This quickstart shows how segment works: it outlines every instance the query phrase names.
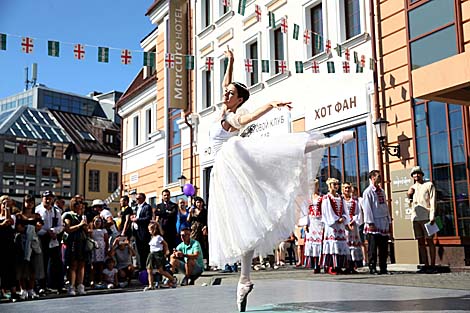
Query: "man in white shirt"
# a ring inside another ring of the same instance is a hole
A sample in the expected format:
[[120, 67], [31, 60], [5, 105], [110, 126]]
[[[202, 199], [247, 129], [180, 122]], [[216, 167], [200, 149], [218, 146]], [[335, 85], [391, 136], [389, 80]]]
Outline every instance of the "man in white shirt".
[[[381, 179], [380, 172], [377, 170], [372, 170], [369, 174], [370, 185], [364, 191], [362, 205], [364, 212], [364, 223], [365, 221], [364, 233], [367, 237], [368, 243], [368, 253], [369, 269], [371, 274], [390, 274], [387, 270], [388, 245], [389, 233], [391, 219], [389, 209], [386, 203], [384, 190], [379, 186]], [[377, 249], [378, 251], [380, 272], [377, 272], [376, 266], [377, 264]]]
[[[411, 218], [413, 225], [414, 236], [417, 241], [418, 239], [418, 246], [420, 263], [424, 263], [424, 266], [417, 273], [435, 273], [435, 269], [436, 251], [433, 238], [434, 237], [429, 235], [425, 228], [426, 223], [434, 224], [435, 220], [435, 189], [432, 182], [424, 182], [424, 173], [418, 165], [412, 168], [410, 175], [414, 180], [414, 184], [408, 189], [408, 196], [411, 202], [412, 213]], [[429, 248], [431, 262], [429, 263], [426, 248], [426, 242]]]
[[40, 292], [46, 290], [46, 287], [56, 289], [60, 291], [62, 290], [64, 285], [63, 276], [63, 268], [59, 240], [60, 242], [60, 235], [63, 230], [63, 224], [60, 210], [53, 205], [54, 196], [51, 191], [47, 190], [42, 193], [42, 202], [36, 207], [35, 212], [40, 215], [44, 222], [42, 228], [37, 232], [40, 239], [43, 253], [46, 278], [40, 281]]

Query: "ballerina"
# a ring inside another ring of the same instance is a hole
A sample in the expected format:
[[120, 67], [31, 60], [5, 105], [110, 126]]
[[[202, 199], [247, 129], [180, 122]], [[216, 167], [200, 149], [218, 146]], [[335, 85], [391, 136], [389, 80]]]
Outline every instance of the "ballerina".
[[223, 82], [224, 93], [221, 118], [211, 128], [209, 134], [213, 150], [216, 155], [210, 181], [210, 199], [208, 213], [209, 247], [210, 265], [220, 267], [241, 260], [241, 273], [237, 289], [237, 304], [239, 312], [245, 312], [248, 294], [253, 290], [250, 274], [252, 260], [255, 255], [267, 255], [280, 240], [287, 237], [293, 229], [299, 217], [302, 200], [309, 197], [307, 178], [307, 163], [317, 173], [325, 148], [332, 145], [344, 143], [354, 138], [354, 132], [342, 132], [330, 138], [324, 138], [322, 134], [313, 131], [258, 138], [238, 136], [239, 132], [248, 125], [273, 109], [291, 109], [291, 101], [272, 101], [251, 112], [241, 106], [249, 99], [250, 93], [244, 84], [232, 81], [234, 57], [232, 50], [226, 49], [225, 56], [229, 59]]

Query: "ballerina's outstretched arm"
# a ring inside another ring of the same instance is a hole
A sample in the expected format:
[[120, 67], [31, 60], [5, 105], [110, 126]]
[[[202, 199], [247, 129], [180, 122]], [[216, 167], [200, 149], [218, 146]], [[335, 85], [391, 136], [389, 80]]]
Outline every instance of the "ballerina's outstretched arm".
[[244, 126], [256, 120], [274, 108], [279, 108], [286, 107], [290, 110], [292, 107], [290, 101], [272, 101], [257, 109], [253, 112], [248, 112], [248, 110], [238, 109], [236, 113], [230, 113], [226, 116], [225, 121], [235, 128], [240, 130]]

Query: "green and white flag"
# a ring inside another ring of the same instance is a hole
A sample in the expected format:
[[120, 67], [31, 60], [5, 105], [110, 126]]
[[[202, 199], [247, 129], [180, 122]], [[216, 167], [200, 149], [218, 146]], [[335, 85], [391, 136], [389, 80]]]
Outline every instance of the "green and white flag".
[[342, 46], [339, 44], [338, 43], [336, 48], [338, 56], [341, 57], [342, 55]]
[[298, 26], [300, 25], [294, 24], [293, 39], [298, 40], [300, 27]]
[[297, 73], [301, 73], [305, 72], [303, 70], [303, 62], [301, 61], [295, 61], [296, 74]]
[[186, 70], [194, 70], [194, 56], [192, 55], [186, 55], [185, 58]]
[[375, 62], [373, 58], [370, 58], [370, 70], [374, 71], [375, 69]]
[[246, 4], [246, 0], [240, 0], [239, 3], [238, 8], [238, 12], [240, 15], [244, 15], [245, 13]]
[[59, 43], [58, 41], [50, 41], [49, 39], [48, 44], [48, 55], [51, 56], [55, 57], [59, 57], [60, 48]]
[[155, 67], [155, 53], [153, 52], [144, 52], [143, 55], [143, 66], [148, 66]]
[[109, 48], [105, 47], [98, 47], [98, 62], [108, 63], [109, 61]]
[[271, 61], [267, 60], [262, 60], [262, 72], [267, 73], [271, 72], [270, 71], [270, 67], [269, 62]]
[[358, 64], [359, 62], [359, 57], [357, 52], [354, 52], [354, 63]]
[[275, 18], [275, 16], [273, 12], [269, 11], [268, 14], [269, 23], [269, 27], [274, 28], [276, 27]]
[[7, 39], [7, 35], [6, 34], [0, 33], [0, 50], [6, 50]]
[[321, 51], [323, 50], [322, 47], [323, 49], [322, 37], [319, 35], [315, 33], [314, 34], [314, 41], [315, 47], [317, 51]]
[[356, 73], [363, 73], [363, 68], [358, 62], [356, 65]]
[[327, 67], [328, 73], [335, 73], [335, 69], [334, 62], [332, 61], [328, 61], [327, 63]]

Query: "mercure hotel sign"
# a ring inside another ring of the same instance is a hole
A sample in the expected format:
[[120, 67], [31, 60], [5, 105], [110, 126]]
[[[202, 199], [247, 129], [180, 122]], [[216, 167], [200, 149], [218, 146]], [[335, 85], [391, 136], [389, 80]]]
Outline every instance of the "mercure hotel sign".
[[168, 90], [169, 94], [169, 108], [176, 108], [185, 110], [187, 107], [187, 82], [188, 76], [185, 67], [185, 55], [187, 54], [188, 44], [188, 26], [187, 21], [188, 13], [187, 0], [171, 0], [169, 3], [169, 42], [168, 53], [172, 54], [174, 58], [174, 67], [168, 67], [169, 86]]

